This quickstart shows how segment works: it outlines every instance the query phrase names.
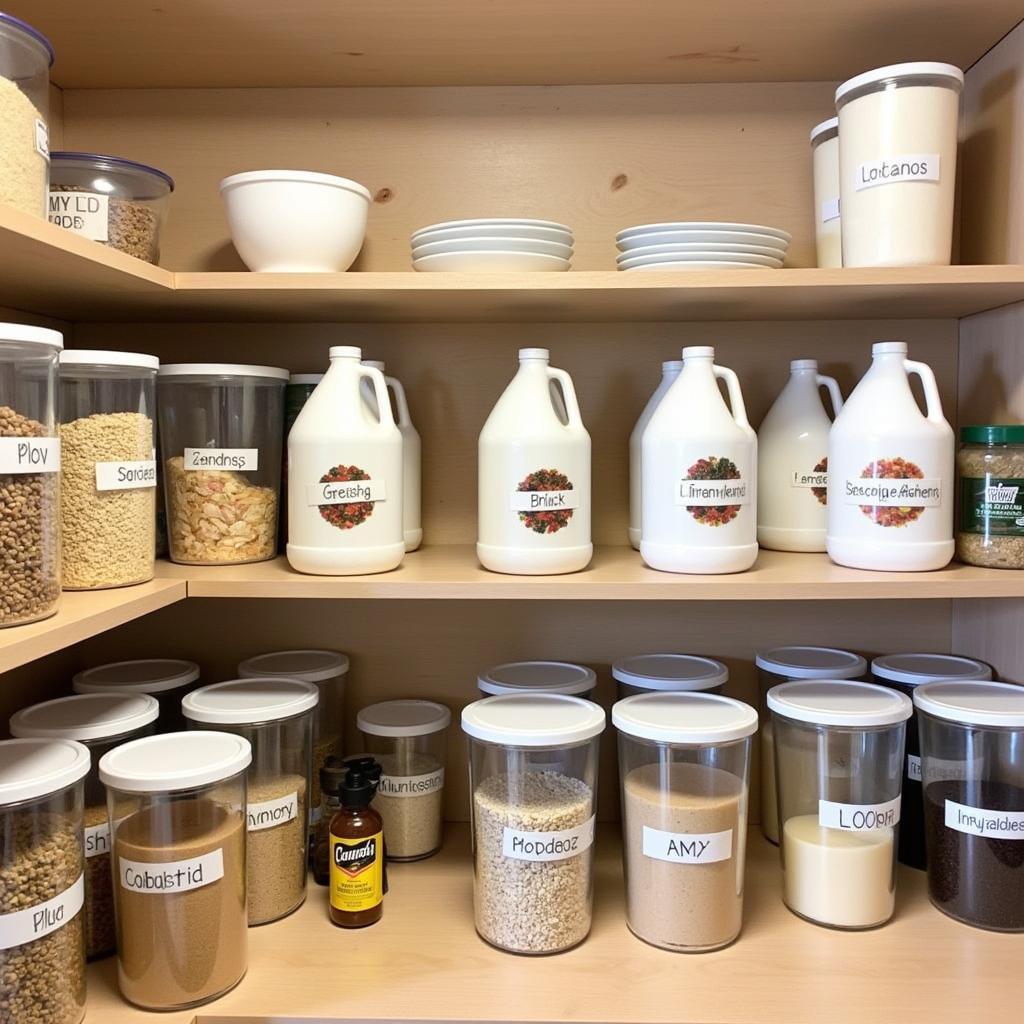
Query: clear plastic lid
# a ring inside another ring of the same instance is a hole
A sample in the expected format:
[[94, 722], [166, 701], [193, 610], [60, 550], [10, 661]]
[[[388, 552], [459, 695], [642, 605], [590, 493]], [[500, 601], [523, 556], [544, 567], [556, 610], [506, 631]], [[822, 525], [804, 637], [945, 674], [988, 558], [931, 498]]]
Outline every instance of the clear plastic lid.
[[1016, 684], [987, 681], [944, 680], [924, 684], [914, 691], [913, 701], [917, 709], [938, 718], [958, 724], [1024, 730], [1024, 687]]
[[501, 664], [488, 669], [478, 677], [478, 686], [481, 692], [491, 695], [511, 693], [551, 693], [569, 695], [580, 695], [592, 691], [596, 685], [596, 673], [588, 667], [571, 663], [555, 661], [524, 661]]
[[64, 739], [19, 738], [0, 742], [0, 807], [52, 795], [83, 779], [90, 769], [91, 758], [88, 748], [75, 741]]
[[10, 732], [16, 737], [60, 738], [88, 742], [130, 734], [152, 723], [158, 718], [160, 705], [154, 697], [144, 694], [88, 693], [64, 697], [27, 707], [14, 714], [10, 721]]
[[992, 678], [992, 668], [979, 660], [959, 656], [923, 653], [909, 653], [888, 655], [874, 659], [871, 664], [872, 674], [876, 677], [910, 686], [915, 686], [937, 680], [988, 680]]
[[628, 685], [654, 691], [699, 691], [720, 687], [728, 681], [729, 669], [721, 662], [710, 658], [692, 655], [667, 653], [639, 655], [619, 660], [612, 665], [612, 677]]
[[261, 724], [288, 719], [312, 710], [319, 703], [319, 688], [313, 683], [287, 677], [265, 677], [232, 680], [200, 687], [186, 695], [182, 701], [182, 712], [185, 718], [206, 724], [235, 725]]
[[249, 658], [239, 664], [237, 671], [240, 677], [262, 677], [285, 676], [313, 683], [322, 683], [346, 674], [350, 665], [349, 657], [343, 653], [329, 650], [307, 649], [302, 650], [271, 652]]
[[462, 713], [462, 729], [467, 735], [482, 741], [513, 747], [556, 747], [574, 745], [594, 738], [603, 732], [606, 720], [604, 710], [592, 702], [573, 696], [558, 694], [539, 693], [535, 694], [506, 694], [488, 697], [470, 704]]
[[750, 736], [758, 729], [758, 718], [755, 709], [740, 701], [715, 694], [677, 692], [673, 693], [651, 693], [632, 696], [618, 702], [612, 707], [612, 722], [619, 731], [638, 738], [675, 745], [705, 745], [730, 742]]
[[76, 673], [72, 681], [72, 689], [77, 693], [119, 692], [124, 693], [160, 693], [188, 685], [199, 679], [200, 673], [199, 665], [191, 661], [175, 659], [141, 659], [106, 664]]
[[400, 737], [428, 735], [446, 729], [451, 721], [451, 712], [445, 705], [425, 700], [392, 700], [371, 705], [361, 710], [357, 717], [357, 727], [363, 734], [385, 737]]
[[912, 705], [908, 697], [897, 691], [871, 683], [849, 680], [792, 680], [771, 688], [766, 695], [769, 710], [793, 720], [817, 725], [859, 728], [869, 728], [891, 726], [906, 721], [912, 713]]
[[811, 646], [794, 645], [775, 648], [755, 655], [755, 666], [765, 671], [794, 679], [848, 679], [863, 676], [867, 670], [866, 659], [857, 654], [839, 649]]
[[[174, 180], [162, 170], [143, 163], [120, 157], [94, 153], [71, 151], [55, 151], [50, 153], [51, 163], [51, 183], [55, 183], [54, 178], [60, 178], [60, 171], [65, 168], [72, 170], [90, 172], [105, 176], [95, 183], [118, 192], [129, 194], [131, 198], [146, 199], [158, 198], [174, 191]], [[126, 189], [123, 182], [131, 182], [132, 188]]]
[[251, 762], [251, 746], [249, 741], [238, 735], [216, 731], [195, 730], [142, 738], [120, 745], [100, 758], [99, 775], [101, 782], [122, 792], [145, 793], [175, 792], [205, 786], [225, 780], [245, 770]]

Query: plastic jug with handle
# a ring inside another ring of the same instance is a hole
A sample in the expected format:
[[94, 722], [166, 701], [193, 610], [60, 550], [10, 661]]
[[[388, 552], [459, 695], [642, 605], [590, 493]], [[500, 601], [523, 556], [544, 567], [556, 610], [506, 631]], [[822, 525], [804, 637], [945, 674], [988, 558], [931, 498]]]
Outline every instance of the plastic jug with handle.
[[[683, 368], [653, 414], [642, 436], [642, 533], [640, 549], [644, 561], [654, 569], [680, 573], [711, 574], [740, 572], [752, 567], [757, 555], [756, 514], [757, 441], [746, 414], [738, 379], [732, 370], [714, 364], [714, 348], [703, 346], [682, 349]], [[718, 380], [725, 382], [730, 401], [727, 405], [719, 389]]]
[[[941, 402], [933, 372], [926, 364], [908, 360], [906, 343], [887, 341], [873, 344], [871, 367], [854, 389], [832, 427], [829, 438], [827, 551], [834, 562], [855, 568], [898, 571], [936, 570], [946, 565], [953, 556], [954, 458], [954, 434], [942, 411]], [[924, 392], [927, 413], [922, 413], [911, 390], [909, 375], [919, 376]]]

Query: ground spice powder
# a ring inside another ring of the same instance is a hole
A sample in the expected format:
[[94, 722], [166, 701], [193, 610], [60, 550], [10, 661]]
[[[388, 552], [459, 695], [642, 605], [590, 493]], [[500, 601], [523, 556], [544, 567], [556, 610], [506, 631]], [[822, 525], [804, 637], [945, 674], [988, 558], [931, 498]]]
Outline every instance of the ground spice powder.
[[[306, 796], [306, 780], [298, 774], [285, 774], [266, 779], [250, 778], [248, 782], [248, 807], [249, 815], [247, 839], [248, 907], [248, 921], [251, 926], [276, 920], [295, 910], [305, 900], [307, 853]], [[259, 804], [293, 798], [293, 815], [282, 823], [265, 826], [259, 811]]]

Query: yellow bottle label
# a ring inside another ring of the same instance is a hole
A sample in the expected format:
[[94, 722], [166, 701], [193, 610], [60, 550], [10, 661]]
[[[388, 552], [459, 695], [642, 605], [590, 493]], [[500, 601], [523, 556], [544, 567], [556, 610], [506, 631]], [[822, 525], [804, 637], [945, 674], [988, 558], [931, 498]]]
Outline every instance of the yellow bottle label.
[[330, 837], [330, 903], [334, 909], [346, 912], [357, 912], [372, 909], [383, 901], [383, 833], [358, 839], [341, 838], [332, 833]]

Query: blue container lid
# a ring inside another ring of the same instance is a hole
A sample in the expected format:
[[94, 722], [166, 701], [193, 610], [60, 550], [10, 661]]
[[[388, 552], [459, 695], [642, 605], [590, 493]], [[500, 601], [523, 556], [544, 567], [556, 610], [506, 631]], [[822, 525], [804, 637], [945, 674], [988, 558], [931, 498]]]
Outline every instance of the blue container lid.
[[0, 23], [9, 25], [18, 29], [39, 43], [48, 53], [48, 66], [52, 66], [55, 59], [55, 53], [52, 45], [46, 36], [21, 19], [6, 13], [0, 12]]
[[98, 170], [113, 171], [130, 171], [150, 174], [164, 181], [168, 186], [170, 191], [174, 191], [174, 181], [168, 174], [152, 166], [124, 158], [101, 154], [75, 151], [55, 151], [50, 154], [51, 164], [63, 161], [70, 162], [83, 162], [92, 165]]

